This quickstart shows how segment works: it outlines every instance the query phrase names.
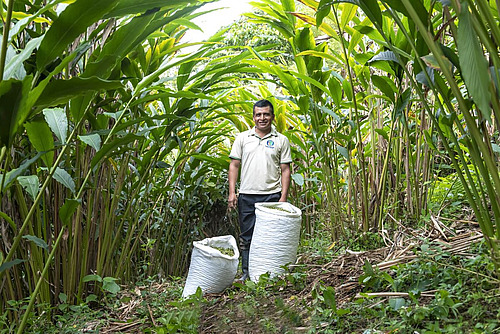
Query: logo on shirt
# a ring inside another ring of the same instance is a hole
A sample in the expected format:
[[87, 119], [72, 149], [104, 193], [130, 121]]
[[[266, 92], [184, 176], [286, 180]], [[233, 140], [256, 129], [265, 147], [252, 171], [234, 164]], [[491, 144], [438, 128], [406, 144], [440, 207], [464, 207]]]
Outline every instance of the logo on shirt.
[[265, 147], [274, 149], [274, 145], [275, 145], [274, 141], [269, 139], [269, 140], [266, 141], [266, 143]]

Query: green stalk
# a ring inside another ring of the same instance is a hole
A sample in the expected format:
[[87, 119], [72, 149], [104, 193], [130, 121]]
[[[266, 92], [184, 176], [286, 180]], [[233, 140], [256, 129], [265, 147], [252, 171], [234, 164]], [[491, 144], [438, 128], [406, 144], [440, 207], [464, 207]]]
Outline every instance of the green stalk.
[[[402, 0], [402, 2], [416, 24], [427, 45], [435, 57], [455, 97], [464, 116], [472, 138], [476, 143], [480, 152], [484, 152], [483, 158], [489, 171], [497, 171], [497, 169], [496, 163], [492, 159], [491, 155], [487, 154], [488, 148], [482, 140], [480, 132], [473, 117], [470, 113], [466, 103], [462, 96], [461, 92], [444, 60], [445, 58], [439, 46], [437, 46], [432, 37], [420, 20], [417, 14], [408, 0]], [[498, 172], [493, 172], [491, 176], [494, 182], [496, 189], [500, 190], [500, 177]]]
[[7, 9], [7, 13], [3, 31], [3, 37], [2, 46], [0, 52], [0, 82], [2, 82], [5, 69], [6, 57], [8, 46], [10, 26], [12, 18], [12, 14], [13, 10], [14, 0], [8, 0]]
[[357, 153], [361, 171], [361, 178], [362, 182], [361, 187], [361, 197], [363, 229], [364, 231], [368, 231], [369, 227], [368, 208], [368, 192], [367, 177], [365, 168], [364, 153], [361, 132], [361, 126], [359, 121], [360, 117], [358, 109], [353, 77], [348, 55], [344, 42], [343, 31], [340, 27], [336, 6], [332, 5], [334, 11], [334, 15], [339, 32], [338, 36], [341, 40], [341, 45], [346, 63], [346, 70], [349, 76], [349, 80], [353, 96], [353, 103], [355, 115], [355, 120], [357, 129], [356, 133], [358, 142], [358, 148]]
[[[416, 24], [428, 46], [434, 54], [459, 103], [460, 109], [464, 112], [464, 116], [466, 120], [472, 135], [472, 140], [479, 138], [477, 142], [480, 151], [487, 146], [481, 140], [481, 136], [475, 123], [467, 108], [458, 88], [443, 60], [443, 56], [441, 50], [435, 44], [431, 35], [426, 29], [411, 5], [408, 0], [403, 0], [403, 4]], [[436, 130], [441, 138], [445, 147], [452, 157], [452, 162], [463, 185], [470, 205], [472, 206], [480, 224], [484, 223], [481, 212], [476, 205], [474, 198], [479, 198], [473, 196], [468, 187], [459, 165], [455, 158], [454, 152], [449, 146], [444, 135], [439, 127], [438, 121], [430, 111], [423, 94], [410, 75], [410, 80], [412, 80], [413, 86], [418, 88], [417, 91], [421, 97], [421, 99], [432, 120], [436, 125]], [[484, 235], [493, 252], [493, 258], [498, 258], [498, 248], [494, 241], [491, 241], [489, 236]], [[491, 156], [487, 154], [484, 157], [488, 170], [493, 171], [497, 170]], [[397, 15], [392, 15], [400, 27], [405, 31]], [[498, 172], [494, 172], [492, 176], [496, 184], [496, 179], [498, 179]], [[416, 60], [420, 63], [422, 62], [417, 52]], [[416, 53], [416, 48], [411, 42], [410, 44]], [[430, 83], [431, 82], [426, 72], [425, 74]], [[483, 230], [486, 234], [488, 230]], [[421, 64], [422, 68], [426, 67]], [[445, 102], [450, 103], [446, 99]], [[436, 88], [432, 87], [433, 91]], [[494, 201], [495, 195], [492, 199]]]
[[[57, 167], [64, 156], [70, 145], [64, 145], [61, 151], [49, 172], [27, 215], [12, 244], [11, 248], [8, 253], [6, 258], [4, 259], [4, 263], [8, 262], [11, 260], [19, 245], [25, 230], [28, 226], [34, 213], [35, 213], [37, 207], [44, 194], [46, 189], [51, 181], [53, 175]], [[76, 134], [76, 131], [83, 122], [84, 122], [85, 118], [83, 116], [77, 125], [70, 134], [68, 138], [68, 142], [72, 141]], [[2, 271], [4, 272], [0, 272], [0, 281], [3, 276], [6, 271]]]
[[53, 258], [55, 253], [58, 248], [59, 244], [66, 229], [66, 226], [63, 226], [49, 255], [49, 256], [34, 290], [30, 297], [29, 303], [26, 309], [21, 322], [17, 330], [17, 334], [22, 334], [26, 325], [32, 309], [34, 305], [37, 295], [41, 287], [44, 282], [51, 263], [52, 258]]

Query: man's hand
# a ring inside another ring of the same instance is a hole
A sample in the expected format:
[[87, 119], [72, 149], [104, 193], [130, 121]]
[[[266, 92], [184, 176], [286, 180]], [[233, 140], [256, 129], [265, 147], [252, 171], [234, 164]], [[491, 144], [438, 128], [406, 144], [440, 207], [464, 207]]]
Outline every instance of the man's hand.
[[230, 194], [228, 198], [228, 208], [229, 210], [236, 209], [237, 205], [237, 198], [235, 194]]

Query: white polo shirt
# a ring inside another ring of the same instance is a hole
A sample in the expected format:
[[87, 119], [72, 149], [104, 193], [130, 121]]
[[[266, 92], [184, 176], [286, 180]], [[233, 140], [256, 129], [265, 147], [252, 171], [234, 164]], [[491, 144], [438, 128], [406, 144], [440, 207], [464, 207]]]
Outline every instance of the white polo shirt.
[[290, 144], [288, 138], [275, 130], [274, 126], [272, 126], [271, 132], [262, 138], [257, 135], [254, 128], [241, 133], [235, 138], [229, 158], [241, 161], [240, 186], [239, 192], [243, 194], [273, 194], [281, 191], [281, 173], [280, 164], [291, 163], [292, 161], [290, 149]]

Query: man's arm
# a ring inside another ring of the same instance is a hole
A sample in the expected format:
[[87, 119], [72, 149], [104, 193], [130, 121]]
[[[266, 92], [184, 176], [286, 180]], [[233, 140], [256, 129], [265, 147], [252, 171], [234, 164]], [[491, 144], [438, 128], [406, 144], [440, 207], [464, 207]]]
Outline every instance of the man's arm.
[[228, 172], [229, 193], [228, 200], [228, 208], [231, 209], [236, 208], [237, 204], [236, 189], [236, 184], [238, 176], [240, 164], [240, 160], [235, 159], [231, 159]]
[[290, 185], [291, 179], [291, 173], [290, 164], [288, 163], [283, 163], [285, 164], [280, 164], [281, 172], [281, 186], [282, 186], [280, 202], [286, 202], [287, 200]]

